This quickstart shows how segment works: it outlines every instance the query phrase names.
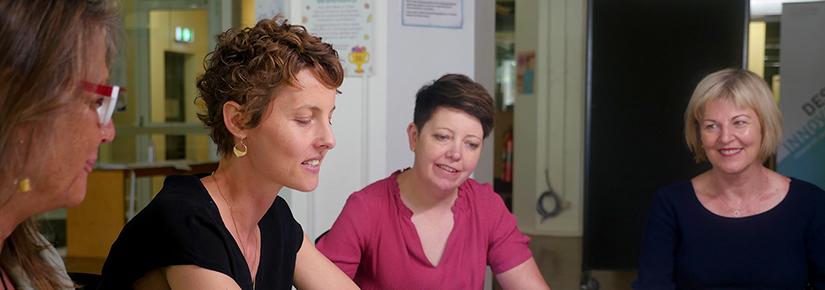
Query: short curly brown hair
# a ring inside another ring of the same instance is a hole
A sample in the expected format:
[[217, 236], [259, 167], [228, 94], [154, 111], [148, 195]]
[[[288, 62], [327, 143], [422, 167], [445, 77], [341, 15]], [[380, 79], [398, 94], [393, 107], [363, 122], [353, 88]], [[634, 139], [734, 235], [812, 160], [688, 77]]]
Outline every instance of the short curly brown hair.
[[198, 99], [203, 102], [207, 110], [198, 114], [199, 119], [211, 130], [211, 138], [217, 145], [218, 154], [226, 154], [233, 151], [234, 139], [224, 124], [223, 105], [230, 100], [241, 104], [241, 110], [245, 116], [245, 128], [253, 128], [258, 126], [266, 109], [273, 98], [275, 90], [283, 86], [297, 86], [296, 75], [305, 68], [311, 70], [317, 79], [328, 88], [337, 88], [343, 83], [344, 72], [337, 53], [330, 44], [323, 42], [320, 37], [310, 35], [303, 26], [290, 24], [280, 16], [259, 21], [255, 26], [242, 29], [232, 28], [218, 36], [215, 50], [209, 53], [204, 62], [206, 72], [196, 81], [199, 92]]

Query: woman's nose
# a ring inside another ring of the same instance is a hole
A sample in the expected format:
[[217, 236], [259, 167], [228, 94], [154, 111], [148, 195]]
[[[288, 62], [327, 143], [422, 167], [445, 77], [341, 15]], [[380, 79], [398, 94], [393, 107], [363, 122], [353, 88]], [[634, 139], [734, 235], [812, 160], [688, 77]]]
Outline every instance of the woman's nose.
[[115, 128], [112, 120], [111, 120], [102, 126], [101, 130], [102, 136], [101, 143], [107, 143], [112, 142], [116, 135], [116, 130]]
[[330, 150], [334, 148], [336, 144], [336, 141], [332, 129], [331, 125], [325, 125], [319, 137], [318, 146], [327, 149], [325, 150]]
[[731, 142], [734, 138], [733, 130], [730, 128], [726, 127], [722, 127], [720, 130], [720, 136], [719, 141], [724, 144]]
[[460, 160], [462, 156], [461, 151], [459, 146], [452, 146], [447, 152], [446, 156], [450, 159], [455, 161]]

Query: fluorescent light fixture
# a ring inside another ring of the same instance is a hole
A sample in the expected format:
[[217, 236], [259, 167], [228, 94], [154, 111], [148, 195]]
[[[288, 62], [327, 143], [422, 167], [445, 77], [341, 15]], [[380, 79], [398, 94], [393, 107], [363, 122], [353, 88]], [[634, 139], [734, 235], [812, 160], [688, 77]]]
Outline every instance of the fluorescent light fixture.
[[808, 2], [823, 1], [821, 0], [750, 0], [750, 9], [751, 17], [760, 17], [774, 15], [781, 15], [782, 8], [782, 4], [787, 3]]
[[182, 37], [183, 42], [189, 43], [193, 41], [192, 33], [191, 29], [187, 28], [184, 28], [183, 31], [183, 39]]
[[189, 43], [193, 42], [194, 34], [190, 28], [186, 27], [175, 27], [175, 41], [181, 43]]

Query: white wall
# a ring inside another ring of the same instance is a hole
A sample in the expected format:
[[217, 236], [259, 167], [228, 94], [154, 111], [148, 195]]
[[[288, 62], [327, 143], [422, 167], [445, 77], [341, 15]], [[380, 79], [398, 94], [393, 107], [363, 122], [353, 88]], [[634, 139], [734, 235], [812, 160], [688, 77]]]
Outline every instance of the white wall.
[[[531, 51], [536, 51], [535, 93], [531, 95], [518, 95], [514, 108], [514, 170], [513, 207], [522, 231], [539, 235], [580, 236], [582, 231], [583, 157], [584, 142], [584, 100], [586, 10], [585, 1], [575, 0], [523, 0], [516, 3], [516, 53]], [[549, 170], [550, 180], [554, 190], [570, 203], [570, 207], [562, 212], [559, 216], [542, 221], [536, 211], [536, 203], [539, 195], [548, 189], [544, 174], [545, 170]]]
[[[495, 96], [495, 85], [496, 72], [495, 61], [495, 5], [490, 1], [483, 1], [475, 6], [475, 22], [474, 27], [475, 35], [474, 44], [475, 70], [472, 75], [475, 80], [483, 85], [492, 96]], [[499, 141], [494, 139], [494, 135], [492, 131], [489, 136], [484, 142], [483, 150], [473, 177], [478, 181], [492, 183], [494, 178], [494, 161], [497, 157], [494, 153], [494, 147]]]
[[387, 119], [386, 133], [387, 139], [387, 167], [391, 170], [408, 167], [412, 164], [413, 156], [409, 150], [405, 129], [412, 120], [415, 94], [422, 85], [433, 80], [448, 72], [465, 74], [472, 77], [475, 71], [474, 42], [475, 35], [474, 26], [474, 1], [464, 1], [464, 24], [462, 29], [432, 28], [401, 25], [401, 1], [387, 1], [389, 5], [388, 42], [387, 58], [388, 64], [388, 88], [392, 88], [387, 93], [387, 111], [392, 113]]
[[[289, 203], [294, 215], [312, 239], [328, 229], [337, 217], [347, 197], [353, 192], [395, 171], [412, 165], [413, 155], [409, 150], [405, 129], [412, 120], [415, 94], [420, 87], [446, 73], [462, 73], [474, 78], [490, 90], [494, 87], [494, 1], [463, 0], [463, 27], [458, 29], [401, 26], [401, 1], [374, 0], [374, 47], [371, 57], [374, 62], [373, 75], [366, 77], [347, 77], [340, 90], [342, 94], [337, 97], [333, 127], [338, 145], [325, 158], [318, 188], [312, 194], [283, 190], [282, 195]], [[484, 182], [492, 182], [492, 140], [487, 140], [475, 177]], [[256, 5], [260, 7], [285, 7], [289, 19], [300, 19], [302, 6], [298, 0], [284, 0], [282, 5]], [[272, 0], [255, 0], [271, 4]], [[481, 12], [486, 17], [477, 17]]]

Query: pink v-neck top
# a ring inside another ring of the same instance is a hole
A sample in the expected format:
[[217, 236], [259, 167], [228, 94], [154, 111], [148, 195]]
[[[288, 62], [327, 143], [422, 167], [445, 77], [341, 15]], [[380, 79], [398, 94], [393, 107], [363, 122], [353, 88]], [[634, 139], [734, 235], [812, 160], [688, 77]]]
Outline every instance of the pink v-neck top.
[[482, 289], [486, 266], [490, 265], [496, 275], [523, 263], [532, 256], [528, 246], [529, 239], [518, 230], [515, 217], [508, 211], [499, 195], [494, 192], [489, 184], [480, 184], [471, 178], [460, 185], [457, 198], [452, 208], [454, 225], [438, 265], [433, 265], [426, 256], [412, 220], [412, 211], [403, 204], [396, 178], [401, 171], [397, 171], [390, 176], [378, 181], [351, 195], [348, 199], [341, 213], [329, 231], [317, 244], [317, 248], [357, 283], [363, 289]]

